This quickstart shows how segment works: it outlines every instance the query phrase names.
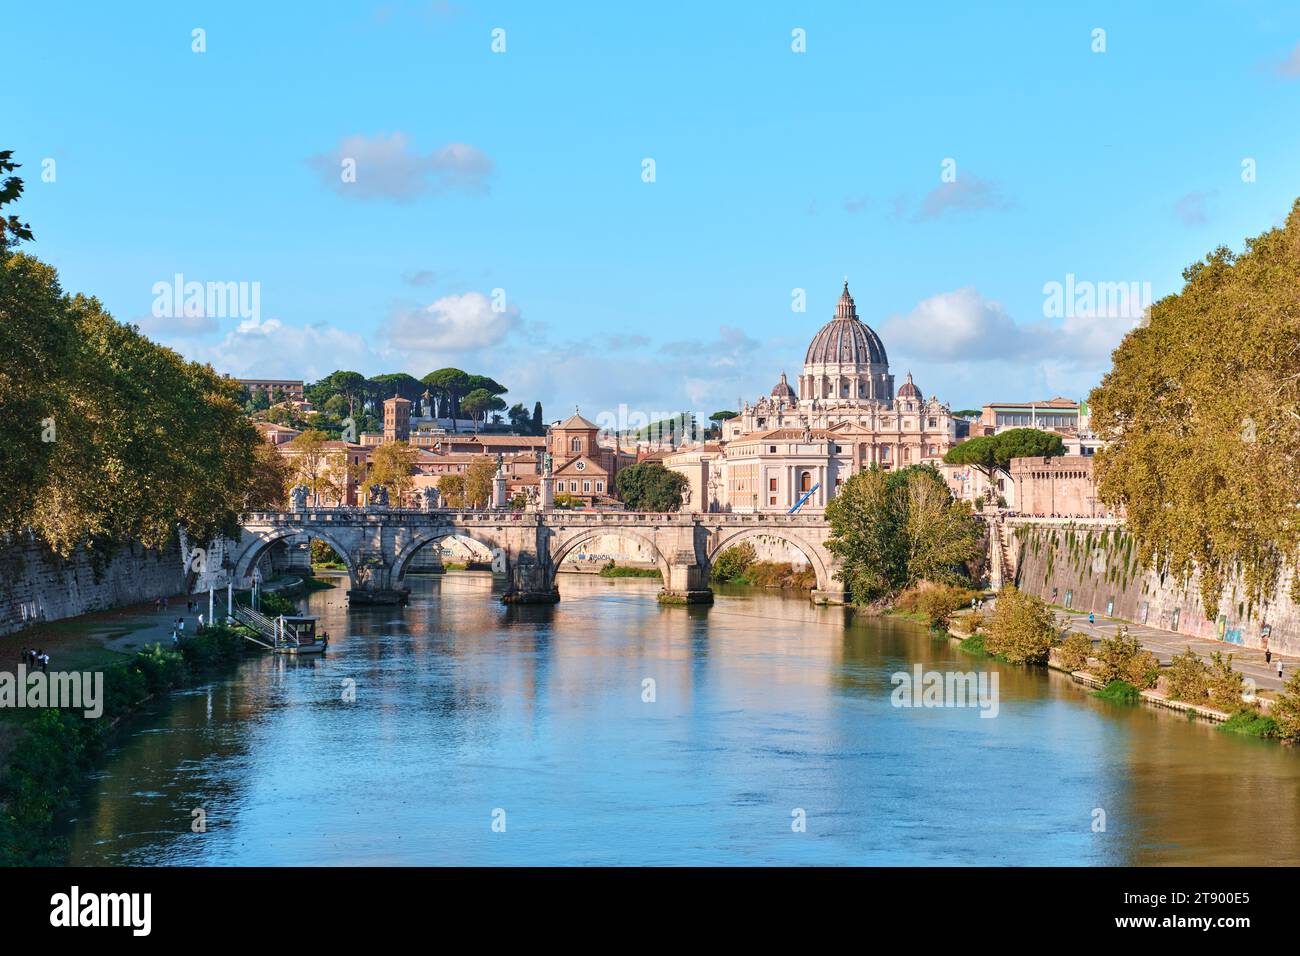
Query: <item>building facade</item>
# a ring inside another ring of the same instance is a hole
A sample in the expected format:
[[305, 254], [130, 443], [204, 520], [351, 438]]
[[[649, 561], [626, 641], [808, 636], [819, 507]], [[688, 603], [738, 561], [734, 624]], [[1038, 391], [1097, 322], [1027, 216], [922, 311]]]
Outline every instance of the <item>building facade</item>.
[[910, 374], [897, 390], [884, 344], [873, 330], [860, 320], [846, 280], [833, 318], [814, 335], [794, 387], [784, 372], [769, 394], [752, 403], [743, 402], [737, 416], [722, 423], [722, 442], [714, 447], [686, 449], [665, 456], [664, 465], [687, 476], [690, 510], [784, 512], [797, 506], [802, 510], [822, 510], [844, 481], [859, 471], [877, 467], [885, 471], [926, 463], [937, 466], [956, 441], [959, 424], [948, 405], [933, 396], [927, 399]]

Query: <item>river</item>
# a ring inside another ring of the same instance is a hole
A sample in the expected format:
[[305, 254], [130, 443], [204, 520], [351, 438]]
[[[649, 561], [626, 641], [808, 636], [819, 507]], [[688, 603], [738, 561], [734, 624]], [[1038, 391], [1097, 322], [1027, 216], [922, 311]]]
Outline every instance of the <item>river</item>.
[[[84, 865], [805, 864], [925, 865], [1300, 864], [1300, 749], [1229, 735], [1169, 712], [1097, 701], [1063, 675], [976, 660], [906, 620], [865, 618], [776, 593], [724, 587], [711, 608], [660, 608], [655, 581], [566, 575], [556, 607], [504, 607], [489, 574], [451, 573], [441, 577], [413, 576], [409, 607], [347, 610], [343, 589], [314, 593], [306, 602], [333, 639], [324, 659], [253, 656], [230, 678], [177, 694], [130, 726], [107, 755], [68, 829], [72, 863]], [[1000, 691], [997, 717], [981, 718], [979, 709], [893, 707], [891, 675], [917, 664], [939, 671], [996, 670]], [[207, 832], [193, 833], [194, 810], [202, 810]]]

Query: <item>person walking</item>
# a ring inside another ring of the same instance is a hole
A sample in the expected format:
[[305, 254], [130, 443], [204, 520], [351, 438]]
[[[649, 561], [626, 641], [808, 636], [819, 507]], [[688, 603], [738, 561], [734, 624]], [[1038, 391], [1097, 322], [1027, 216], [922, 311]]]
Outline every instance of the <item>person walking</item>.
[[1095, 625], [1095, 614], [1092, 612], [1090, 612], [1088, 618], [1090, 625]]
[[204, 616], [201, 612], [197, 619], [197, 630], [202, 631], [204, 627]]
[[1279, 657], [1277, 661], [1276, 666], [1277, 676], [1280, 682], [1283, 678], [1283, 660]]
[[1266, 664], [1271, 663], [1272, 655], [1271, 649], [1266, 646], [1265, 649], [1265, 656]]

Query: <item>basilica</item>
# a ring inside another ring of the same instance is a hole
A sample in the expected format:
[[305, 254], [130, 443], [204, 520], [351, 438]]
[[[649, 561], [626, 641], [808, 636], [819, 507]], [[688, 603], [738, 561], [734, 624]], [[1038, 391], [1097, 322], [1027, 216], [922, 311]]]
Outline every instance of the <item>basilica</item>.
[[860, 320], [846, 280], [833, 318], [816, 333], [807, 350], [801, 372], [792, 386], [784, 372], [768, 396], [743, 404], [737, 417], [723, 422], [722, 441], [679, 450], [663, 459], [666, 466], [688, 477], [686, 511], [756, 512], [821, 511], [847, 477], [873, 466], [888, 470], [926, 462], [939, 466], [944, 455], [957, 441], [959, 424], [948, 406], [933, 396], [927, 400], [909, 373], [897, 392], [884, 345], [877, 333]]

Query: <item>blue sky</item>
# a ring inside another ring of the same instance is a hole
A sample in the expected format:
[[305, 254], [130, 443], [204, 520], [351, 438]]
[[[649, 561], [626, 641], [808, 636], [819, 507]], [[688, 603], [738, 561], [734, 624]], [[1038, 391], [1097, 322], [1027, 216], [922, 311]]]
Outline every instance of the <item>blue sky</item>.
[[[336, 368], [421, 374], [448, 364], [493, 375], [510, 387], [510, 401], [544, 401], [550, 419], [569, 410], [713, 411], [768, 391], [783, 368], [794, 376], [813, 333], [830, 317], [846, 274], [862, 318], [881, 333], [896, 373], [956, 407], [1087, 393], [1134, 315], [1046, 317], [1043, 286], [1051, 281], [1148, 282], [1156, 298], [1179, 289], [1182, 268], [1219, 244], [1232, 246], [1281, 222], [1300, 189], [1300, 8], [1275, 2], [896, 4], [486, 4], [429, 1], [302, 6], [259, 3], [32, 4], [8, 7], [1, 147], [14, 149], [29, 187], [19, 209], [38, 236], [29, 251], [58, 266], [66, 289], [97, 294], [116, 317], [224, 373], [314, 379]], [[155, 282], [258, 282], [257, 316], [154, 316]], [[806, 289], [807, 312], [792, 312], [793, 289]], [[356, 182], [341, 182], [342, 161], [356, 160]], [[806, 53], [791, 50], [794, 29], [806, 30]], [[505, 30], [505, 53], [491, 50], [496, 28]], [[206, 52], [193, 52], [193, 29], [203, 29]], [[1243, 183], [1242, 160], [1253, 160], [1256, 180]], [[655, 160], [655, 181], [643, 182], [644, 159]], [[944, 160], [955, 161], [956, 181], [943, 182]]]

